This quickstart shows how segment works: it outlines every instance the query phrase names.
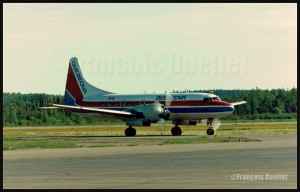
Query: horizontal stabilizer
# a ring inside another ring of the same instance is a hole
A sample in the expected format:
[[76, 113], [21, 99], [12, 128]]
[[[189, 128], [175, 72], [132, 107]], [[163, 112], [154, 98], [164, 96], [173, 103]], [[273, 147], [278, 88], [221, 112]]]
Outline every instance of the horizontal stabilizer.
[[230, 103], [235, 106], [236, 105], [241, 105], [247, 103], [246, 101], [239, 101], [241, 102], [238, 102]]

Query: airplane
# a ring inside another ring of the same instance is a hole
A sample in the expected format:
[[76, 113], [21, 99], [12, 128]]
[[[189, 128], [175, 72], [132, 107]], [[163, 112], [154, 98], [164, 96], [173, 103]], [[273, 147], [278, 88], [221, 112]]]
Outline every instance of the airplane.
[[203, 119], [207, 119], [207, 135], [214, 135], [215, 132], [213, 124], [213, 119], [223, 117], [232, 114], [235, 110], [234, 106], [246, 103], [245, 101], [231, 103], [223, 101], [216, 95], [211, 93], [183, 93], [141, 94], [118, 94], [103, 90], [92, 85], [85, 80], [81, 71], [77, 57], [70, 58], [69, 64], [65, 89], [63, 104], [51, 104], [47, 107], [39, 107], [42, 108], [57, 108], [81, 114], [89, 118], [104, 119], [119, 119], [125, 122], [128, 127], [125, 130], [125, 136], [136, 136], [136, 129], [132, 126], [151, 126], [151, 123], [156, 123], [161, 120], [171, 120], [174, 126], [171, 130], [172, 136], [178, 136], [183, 133], [179, 125], [195, 125]]

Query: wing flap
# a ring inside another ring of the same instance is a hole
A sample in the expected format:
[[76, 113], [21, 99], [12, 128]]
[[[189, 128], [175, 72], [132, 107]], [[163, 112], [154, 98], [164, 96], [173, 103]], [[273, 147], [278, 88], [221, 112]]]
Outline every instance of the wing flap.
[[136, 116], [135, 114], [129, 112], [123, 111], [112, 110], [104, 109], [99, 109], [87, 107], [75, 106], [64, 105], [56, 104], [52, 104], [52, 106], [57, 108], [71, 110], [75, 110], [79, 112], [90, 112], [102, 114], [111, 115], [115, 116], [122, 117], [132, 118]]

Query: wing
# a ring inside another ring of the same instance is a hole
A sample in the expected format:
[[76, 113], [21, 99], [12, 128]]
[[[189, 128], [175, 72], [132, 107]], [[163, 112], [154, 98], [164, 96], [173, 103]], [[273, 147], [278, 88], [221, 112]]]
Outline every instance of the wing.
[[49, 106], [47, 107], [37, 107], [40, 109], [57, 109], [59, 107]]
[[99, 109], [87, 107], [75, 106], [64, 105], [56, 104], [52, 104], [52, 106], [48, 107], [40, 107], [41, 109], [56, 108], [62, 109], [73, 110], [77, 112], [89, 112], [103, 114], [110, 115], [118, 117], [132, 118], [136, 117], [136, 115], [130, 112], [122, 111], [113, 110], [103, 109]]
[[246, 101], [239, 101], [241, 102], [238, 102], [230, 103], [235, 106], [235, 105], [239, 105], [247, 103]]

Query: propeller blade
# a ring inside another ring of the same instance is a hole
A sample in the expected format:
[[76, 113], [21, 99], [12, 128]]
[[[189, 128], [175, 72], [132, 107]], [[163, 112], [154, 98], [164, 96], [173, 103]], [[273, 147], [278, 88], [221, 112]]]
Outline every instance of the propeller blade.
[[169, 93], [166, 94], [166, 99], [165, 103], [166, 107], [169, 107], [170, 106], [173, 99], [173, 96]]
[[165, 120], [161, 118], [157, 123], [159, 125], [164, 125]]
[[218, 129], [220, 127], [221, 123], [220, 119], [216, 118], [213, 120], [213, 122], [214, 130]]
[[157, 123], [159, 128], [161, 132], [161, 135], [163, 135], [165, 123], [165, 121], [162, 117]]

